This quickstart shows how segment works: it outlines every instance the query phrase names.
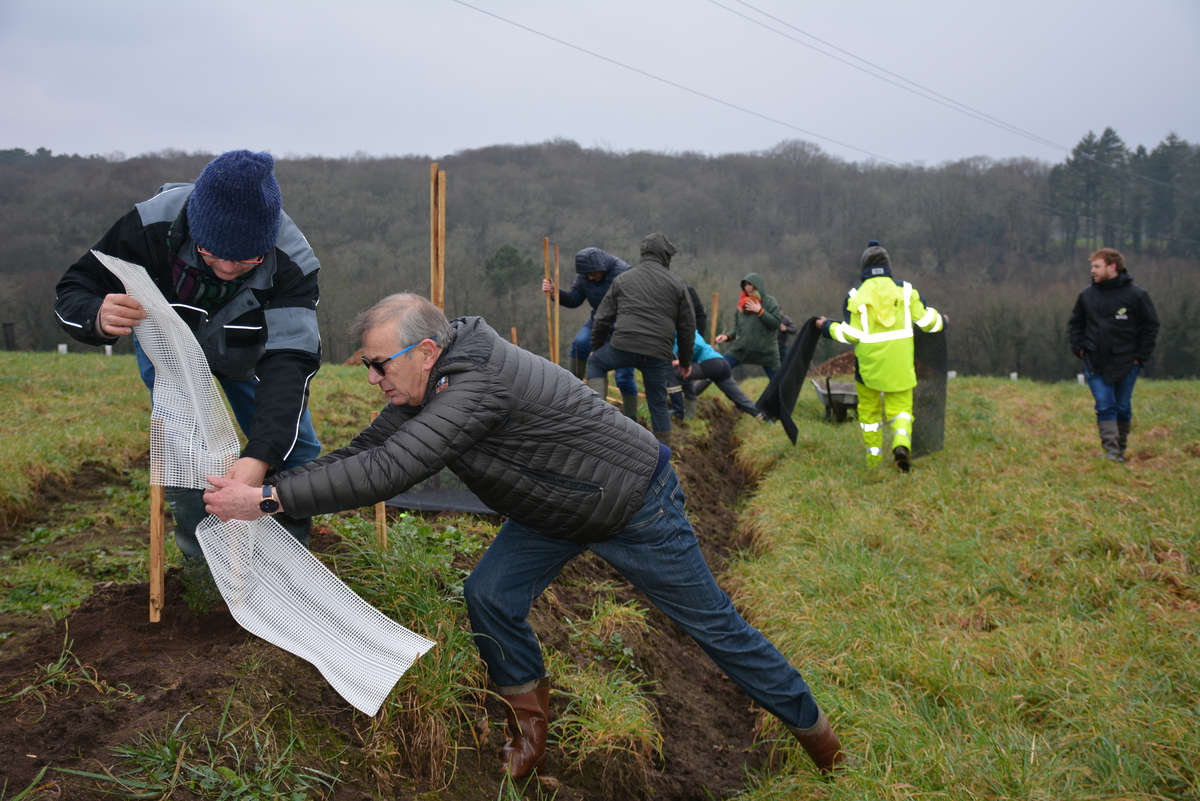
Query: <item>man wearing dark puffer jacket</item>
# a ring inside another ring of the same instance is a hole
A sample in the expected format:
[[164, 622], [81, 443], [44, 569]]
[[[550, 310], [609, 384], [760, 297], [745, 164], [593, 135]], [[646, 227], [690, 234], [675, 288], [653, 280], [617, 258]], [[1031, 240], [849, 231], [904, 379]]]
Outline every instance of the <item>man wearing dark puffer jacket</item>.
[[846, 756], [802, 677], [760, 632], [748, 625], [714, 581], [686, 516], [683, 495], [666, 447], [564, 369], [504, 341], [478, 316], [448, 321], [438, 309], [420, 295], [402, 294], [386, 298], [357, 319], [352, 330], [361, 340], [370, 383], [378, 385], [390, 402], [377, 419], [347, 446], [305, 466], [278, 475], [276, 485], [260, 488], [213, 476], [207, 509], [224, 520], [259, 518], [261, 502], [294, 514], [311, 515], [367, 506], [394, 496], [448, 466], [486, 504], [508, 518], [465, 585], [464, 593], [476, 643], [493, 682], [508, 703], [509, 740], [500, 752], [505, 772], [519, 779], [544, 766], [549, 710], [549, 684], [538, 639], [526, 620], [531, 605], [570, 560], [589, 549], [607, 561], [691, 636], [736, 683], [791, 730], [822, 772], [832, 771]]

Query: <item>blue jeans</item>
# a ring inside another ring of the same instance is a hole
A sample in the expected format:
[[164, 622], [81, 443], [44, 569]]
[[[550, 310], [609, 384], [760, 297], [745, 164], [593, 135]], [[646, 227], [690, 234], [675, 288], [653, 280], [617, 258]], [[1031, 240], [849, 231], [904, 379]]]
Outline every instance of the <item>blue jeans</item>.
[[[165, 491], [176, 525], [175, 540], [182, 553], [188, 558], [202, 560], [203, 554], [195, 535], [196, 526], [207, 516], [201, 490], [177, 487], [165, 487]], [[224, 392], [240, 428], [248, 436], [255, 412], [254, 395], [259, 380], [241, 381], [217, 378]], [[321, 446], [314, 429], [309, 412], [306, 407], [300, 421], [297, 439], [281, 470], [308, 463], [320, 456]], [[275, 518], [304, 545], [308, 543], [310, 518], [294, 518], [280, 513]], [[155, 369], [135, 337], [134, 342], [139, 371], [146, 386], [153, 392]]]
[[641, 371], [647, 403], [651, 418], [651, 427], [656, 432], [668, 432], [672, 429], [667, 397], [667, 387], [673, 374], [677, 376], [674, 366], [668, 361], [616, 349], [609, 342], [591, 354], [588, 360], [587, 378], [603, 378], [608, 371], [622, 367], [637, 368]]
[[549, 538], [514, 520], [507, 520], [465, 584], [464, 593], [477, 646], [494, 683], [503, 690], [530, 685], [546, 675], [539, 642], [526, 619], [532, 603], [572, 559], [589, 549], [610, 564], [688, 634], [753, 700], [790, 727], [807, 728], [815, 724], [819, 710], [803, 677], [765, 637], [742, 618], [726, 593], [719, 588], [707, 566], [685, 512], [683, 492], [673, 468], [668, 464], [649, 486], [643, 506], [614, 538], [587, 546]]
[[[571, 357], [586, 361], [591, 353], [592, 320], [590, 317], [573, 340], [570, 352]], [[614, 380], [622, 395], [637, 395], [637, 388], [633, 367], [623, 367], [614, 371]]]
[[1085, 364], [1085, 376], [1095, 400], [1096, 421], [1115, 420], [1119, 422], [1130, 422], [1132, 418], [1132, 394], [1140, 368], [1139, 364], [1134, 364], [1124, 378], [1112, 384], [1106, 383], [1102, 375], [1092, 373]]
[[[732, 355], [727, 353], [724, 357], [732, 369], [736, 367], [742, 362]], [[761, 365], [764, 372], [769, 379], [774, 377], [776, 370], [768, 367], [765, 365]]]

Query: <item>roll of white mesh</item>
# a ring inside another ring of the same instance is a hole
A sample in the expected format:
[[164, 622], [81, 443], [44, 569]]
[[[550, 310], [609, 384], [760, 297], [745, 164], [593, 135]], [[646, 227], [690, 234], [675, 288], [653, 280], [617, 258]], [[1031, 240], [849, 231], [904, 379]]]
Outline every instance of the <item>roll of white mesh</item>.
[[[211, 514], [197, 527], [197, 536], [215, 581], [234, 619], [248, 631], [312, 663], [347, 702], [371, 716], [376, 713], [401, 675], [435, 643], [395, 623], [360, 598], [272, 518], [224, 523]], [[167, 302], [143, 268], [93, 250], [98, 260], [124, 283], [127, 293], [141, 304], [149, 316], [137, 327], [138, 342], [155, 366], [151, 442], [151, 484], [207, 489], [206, 474], [223, 475], [240, 453], [235, 431], [196, 338]]]

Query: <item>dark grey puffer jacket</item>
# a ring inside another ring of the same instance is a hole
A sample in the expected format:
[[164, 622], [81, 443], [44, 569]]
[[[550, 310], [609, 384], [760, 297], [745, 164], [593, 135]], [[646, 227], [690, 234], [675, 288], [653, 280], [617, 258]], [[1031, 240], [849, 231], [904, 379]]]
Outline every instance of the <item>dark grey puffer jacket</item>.
[[640, 507], [658, 459], [659, 445], [650, 432], [628, 419], [569, 372], [500, 338], [480, 317], [451, 320], [452, 338], [433, 368], [422, 407], [387, 405], [377, 419], [347, 446], [306, 465], [280, 474], [276, 483], [285, 510], [296, 517], [366, 506], [391, 498], [448, 466], [490, 508], [553, 538], [583, 543], [602, 541], [616, 535]]

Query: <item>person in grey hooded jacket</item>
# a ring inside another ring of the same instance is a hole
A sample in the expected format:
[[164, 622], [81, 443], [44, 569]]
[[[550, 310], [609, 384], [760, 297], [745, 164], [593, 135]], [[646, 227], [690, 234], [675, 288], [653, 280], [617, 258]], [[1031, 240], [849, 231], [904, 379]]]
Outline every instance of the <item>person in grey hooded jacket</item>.
[[506, 772], [519, 779], [544, 766], [549, 713], [549, 682], [538, 639], [526, 619], [532, 603], [572, 559], [589, 550], [607, 561], [685, 631], [753, 699], [787, 726], [823, 773], [834, 770], [845, 758], [840, 742], [801, 675], [764, 636], [745, 621], [712, 577], [685, 512], [683, 492], [669, 458], [670, 450], [563, 369], [502, 339], [478, 316], [449, 321], [433, 304], [418, 295], [402, 294], [386, 298], [358, 317], [352, 330], [361, 340], [370, 383], [378, 385], [390, 403], [350, 444], [314, 462], [279, 475], [274, 486], [262, 488], [211, 475], [207, 510], [223, 519], [257, 519], [264, 503], [292, 514], [310, 515], [374, 505], [449, 467], [481, 500], [507, 518], [463, 588], [476, 645], [508, 709], [509, 740], [500, 751]]
[[[654, 233], [644, 238], [641, 244], [641, 260], [637, 266], [617, 277], [595, 314], [592, 338], [593, 353], [588, 363], [587, 380], [589, 385], [603, 396], [607, 389], [606, 372], [619, 367], [636, 367], [641, 371], [653, 430], [661, 442], [670, 443], [671, 421], [667, 392], [674, 366], [674, 341], [692, 342], [696, 331], [695, 316], [691, 297], [684, 282], [670, 271], [669, 264], [677, 249], [662, 233]], [[678, 374], [685, 378], [690, 375], [691, 353], [686, 347], [679, 357]]]

